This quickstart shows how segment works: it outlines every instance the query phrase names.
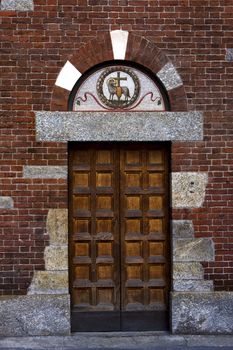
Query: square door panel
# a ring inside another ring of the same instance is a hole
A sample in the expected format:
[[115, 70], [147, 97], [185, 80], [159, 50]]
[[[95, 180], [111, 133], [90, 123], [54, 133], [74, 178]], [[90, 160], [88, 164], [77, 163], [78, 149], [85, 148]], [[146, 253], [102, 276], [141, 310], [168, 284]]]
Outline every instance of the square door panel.
[[112, 256], [112, 242], [98, 242], [97, 245], [97, 255], [100, 256]]
[[100, 195], [96, 197], [96, 209], [99, 210], [113, 210], [113, 200], [112, 196], [104, 196]]
[[129, 172], [125, 174], [125, 187], [132, 188], [139, 188], [137, 189], [141, 188], [141, 174], [139, 173], [132, 173], [134, 172], [130, 173]]
[[141, 232], [141, 220], [139, 219], [129, 219], [125, 220], [125, 227], [126, 225], [125, 233], [128, 234], [140, 234]]
[[90, 153], [85, 150], [80, 150], [74, 153], [73, 161], [73, 164], [79, 166], [90, 166]]
[[163, 223], [162, 219], [150, 219], [148, 220], [149, 226], [149, 234], [158, 233], [163, 233]]
[[74, 306], [81, 308], [83, 308], [87, 307], [91, 305], [91, 289], [89, 288], [77, 288], [74, 290], [73, 297]]
[[96, 185], [97, 189], [98, 187], [111, 188], [112, 186], [112, 173], [108, 172], [97, 172], [96, 177]]
[[157, 256], [164, 255], [165, 251], [164, 250], [164, 242], [149, 242], [149, 252], [150, 256]]
[[99, 164], [111, 164], [112, 162], [112, 152], [109, 150], [98, 150], [96, 153], [96, 163]]
[[74, 189], [88, 189], [89, 187], [89, 173], [81, 172], [76, 172], [75, 171], [73, 180], [74, 182]]
[[126, 151], [126, 164], [129, 165], [136, 165], [138, 166], [141, 162], [140, 155], [140, 151]]
[[164, 186], [164, 175], [161, 173], [149, 173], [148, 176], [148, 182], [149, 188], [157, 188], [162, 189]]
[[112, 234], [113, 232], [113, 220], [111, 219], [97, 219], [96, 224], [96, 231], [97, 235], [100, 234]]
[[165, 300], [164, 289], [160, 288], [150, 288], [149, 291], [149, 296], [150, 304], [154, 304], [155, 302], [155, 304], [159, 303], [160, 304], [164, 304], [165, 302]]
[[126, 248], [126, 256], [130, 257], [135, 256], [141, 256], [142, 254], [142, 242], [128, 242], [125, 244]]
[[148, 198], [149, 204], [148, 202], [149, 206], [149, 210], [156, 211], [160, 211], [162, 210], [164, 206], [163, 205], [163, 197], [161, 196], [149, 196], [149, 200]]
[[72, 198], [74, 198], [73, 201], [75, 209], [79, 211], [90, 211], [90, 196], [83, 196], [85, 195], [81, 196], [81, 195], [79, 196], [77, 195]]
[[129, 210], [141, 210], [141, 197], [139, 196], [126, 196], [126, 209]]
[[151, 150], [150, 152], [149, 150], [148, 163], [151, 165], [158, 164], [162, 164], [163, 162], [163, 151], [159, 150]]
[[136, 280], [136, 279], [141, 280], [142, 278], [142, 265], [127, 265], [126, 269], [127, 275], [127, 280], [131, 279]]
[[107, 308], [110, 304], [111, 305], [113, 306], [114, 302], [114, 297], [113, 288], [98, 288], [97, 291], [97, 304], [107, 305], [106, 306]]
[[97, 276], [98, 280], [104, 279], [105, 281], [105, 279], [112, 280], [113, 278], [113, 266], [108, 264], [109, 265], [98, 265], [97, 268]]
[[[135, 306], [133, 307], [137, 306], [134, 304], [139, 304], [138, 306], [142, 305], [143, 299], [143, 289], [141, 288], [127, 288], [126, 291], [126, 300], [127, 304], [133, 304], [132, 307]], [[128, 307], [130, 306], [128, 305], [127, 305]]]
[[165, 268], [164, 264], [153, 264], [155, 265], [150, 265], [148, 266], [149, 274], [148, 272], [149, 278], [150, 279], [160, 279], [164, 278], [165, 274]]
[[73, 229], [75, 234], [90, 234], [91, 230], [91, 224], [90, 220], [80, 219], [74, 219], [73, 222]]
[[88, 280], [90, 280], [90, 266], [84, 265], [79, 265], [81, 266], [76, 266], [75, 269], [75, 279]]
[[75, 256], [79, 257], [80, 256], [90, 256], [90, 244], [87, 242], [78, 242], [80, 243], [75, 243]]

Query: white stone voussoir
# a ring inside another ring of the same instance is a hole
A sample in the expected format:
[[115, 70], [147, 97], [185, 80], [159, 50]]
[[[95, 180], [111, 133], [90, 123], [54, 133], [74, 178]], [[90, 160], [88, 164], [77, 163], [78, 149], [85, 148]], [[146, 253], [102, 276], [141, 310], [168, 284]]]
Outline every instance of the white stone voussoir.
[[115, 30], [110, 32], [112, 47], [113, 51], [113, 55], [114, 59], [120, 59], [124, 60], [125, 58], [128, 40], [128, 35], [129, 35], [128, 31], [119, 30]]
[[66, 63], [61, 70], [59, 74], [55, 83], [55, 85], [70, 91], [72, 90], [74, 86], [77, 81], [81, 76], [82, 75], [81, 72], [68, 61]]

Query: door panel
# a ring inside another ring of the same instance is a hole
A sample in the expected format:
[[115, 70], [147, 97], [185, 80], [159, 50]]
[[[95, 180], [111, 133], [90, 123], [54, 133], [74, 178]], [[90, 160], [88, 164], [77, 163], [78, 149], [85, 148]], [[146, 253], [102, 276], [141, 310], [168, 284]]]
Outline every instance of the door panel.
[[[103, 323], [107, 316], [106, 311], [111, 311], [120, 310], [120, 295], [119, 286], [120, 282], [119, 253], [119, 231], [118, 227], [119, 205], [118, 183], [117, 154], [116, 150], [94, 147], [96, 148], [79, 145], [78, 149], [74, 149], [70, 159], [71, 179], [70, 177], [71, 189], [70, 197], [71, 219], [72, 224], [71, 227], [72, 236], [70, 241], [71, 269], [71, 285], [72, 309], [73, 317], [76, 318], [78, 313], [82, 313], [83, 319], [87, 321], [87, 327], [92, 326], [93, 321], [87, 316], [89, 312], [103, 312], [102, 317]], [[116, 314], [117, 322], [119, 318]]]
[[168, 153], [164, 147], [141, 143], [133, 145], [125, 144], [106, 145], [102, 144], [83, 143], [75, 145], [70, 153], [70, 228], [71, 236], [69, 241], [70, 271], [70, 286], [72, 302], [72, 330], [150, 330], [155, 329], [162, 330], [167, 328], [168, 319], [167, 315], [169, 282], [168, 237]]
[[168, 282], [166, 267], [168, 263], [167, 258], [168, 243], [167, 210], [168, 205], [167, 196], [167, 184], [165, 180], [167, 174], [166, 169], [166, 155], [164, 150], [152, 149], [147, 145], [139, 149], [138, 144], [136, 150], [126, 148], [121, 150], [120, 155], [120, 161], [121, 183], [120, 189], [121, 207], [121, 240], [122, 244], [121, 277], [121, 304], [123, 328], [127, 330], [138, 329], [155, 329], [156, 319], [160, 320], [160, 329], [164, 329], [165, 325], [167, 321], [165, 316], [168, 302]]

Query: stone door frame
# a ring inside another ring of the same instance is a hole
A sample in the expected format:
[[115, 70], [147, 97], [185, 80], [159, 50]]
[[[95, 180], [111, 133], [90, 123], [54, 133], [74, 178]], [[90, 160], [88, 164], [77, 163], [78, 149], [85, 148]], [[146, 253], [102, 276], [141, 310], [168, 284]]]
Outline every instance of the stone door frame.
[[[70, 141], [100, 141], [128, 141], [132, 142], [145, 141], [173, 141], [201, 141], [203, 137], [203, 115], [199, 112], [139, 112], [135, 113], [129, 112], [112, 113], [88, 112], [36, 112], [36, 141], [52, 141], [66, 143]], [[172, 241], [171, 258], [173, 265], [172, 287], [171, 298], [172, 315], [171, 326], [172, 332], [179, 332], [180, 323], [177, 325], [173, 316], [176, 315], [186, 297], [190, 297], [190, 290], [194, 293], [206, 291], [212, 292], [212, 283], [204, 280], [201, 261], [214, 261], [214, 252], [212, 240], [207, 238], [195, 239], [192, 221], [177, 220], [172, 222]], [[193, 208], [202, 206], [205, 195], [205, 188], [208, 181], [206, 173], [171, 173], [172, 203], [172, 208]], [[30, 178], [46, 177], [53, 178], [67, 178], [67, 167], [41, 167], [27, 166], [24, 170], [24, 176]], [[57, 209], [49, 210], [48, 231], [53, 236], [59, 235], [59, 221], [63, 227], [68, 213]], [[53, 238], [51, 246], [46, 248], [45, 254], [46, 268], [50, 270], [49, 263], [57, 273], [60, 268], [53, 265], [52, 260], [63, 251], [63, 259], [67, 253], [67, 246], [53, 247]], [[35, 275], [28, 293], [32, 294], [37, 293], [39, 284]], [[68, 282], [66, 286], [60, 286], [52, 292], [60, 295], [66, 289], [68, 294]], [[57, 233], [51, 233], [51, 227], [56, 227]], [[67, 237], [68, 230], [62, 233]], [[49, 222], [52, 218], [53, 224]], [[190, 191], [190, 184], [193, 185]], [[63, 218], [61, 223], [61, 215]]]

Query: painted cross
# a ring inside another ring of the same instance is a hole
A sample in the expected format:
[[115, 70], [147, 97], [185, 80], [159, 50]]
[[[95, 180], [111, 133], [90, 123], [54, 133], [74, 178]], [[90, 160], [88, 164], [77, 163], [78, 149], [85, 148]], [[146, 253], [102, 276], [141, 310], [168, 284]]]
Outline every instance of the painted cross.
[[117, 82], [117, 86], [120, 87], [120, 81], [124, 81], [122, 80], [126, 81], [127, 79], [127, 77], [123, 77], [123, 79], [120, 75], [120, 72], [117, 72], [117, 76], [118, 77], [114, 78]]

